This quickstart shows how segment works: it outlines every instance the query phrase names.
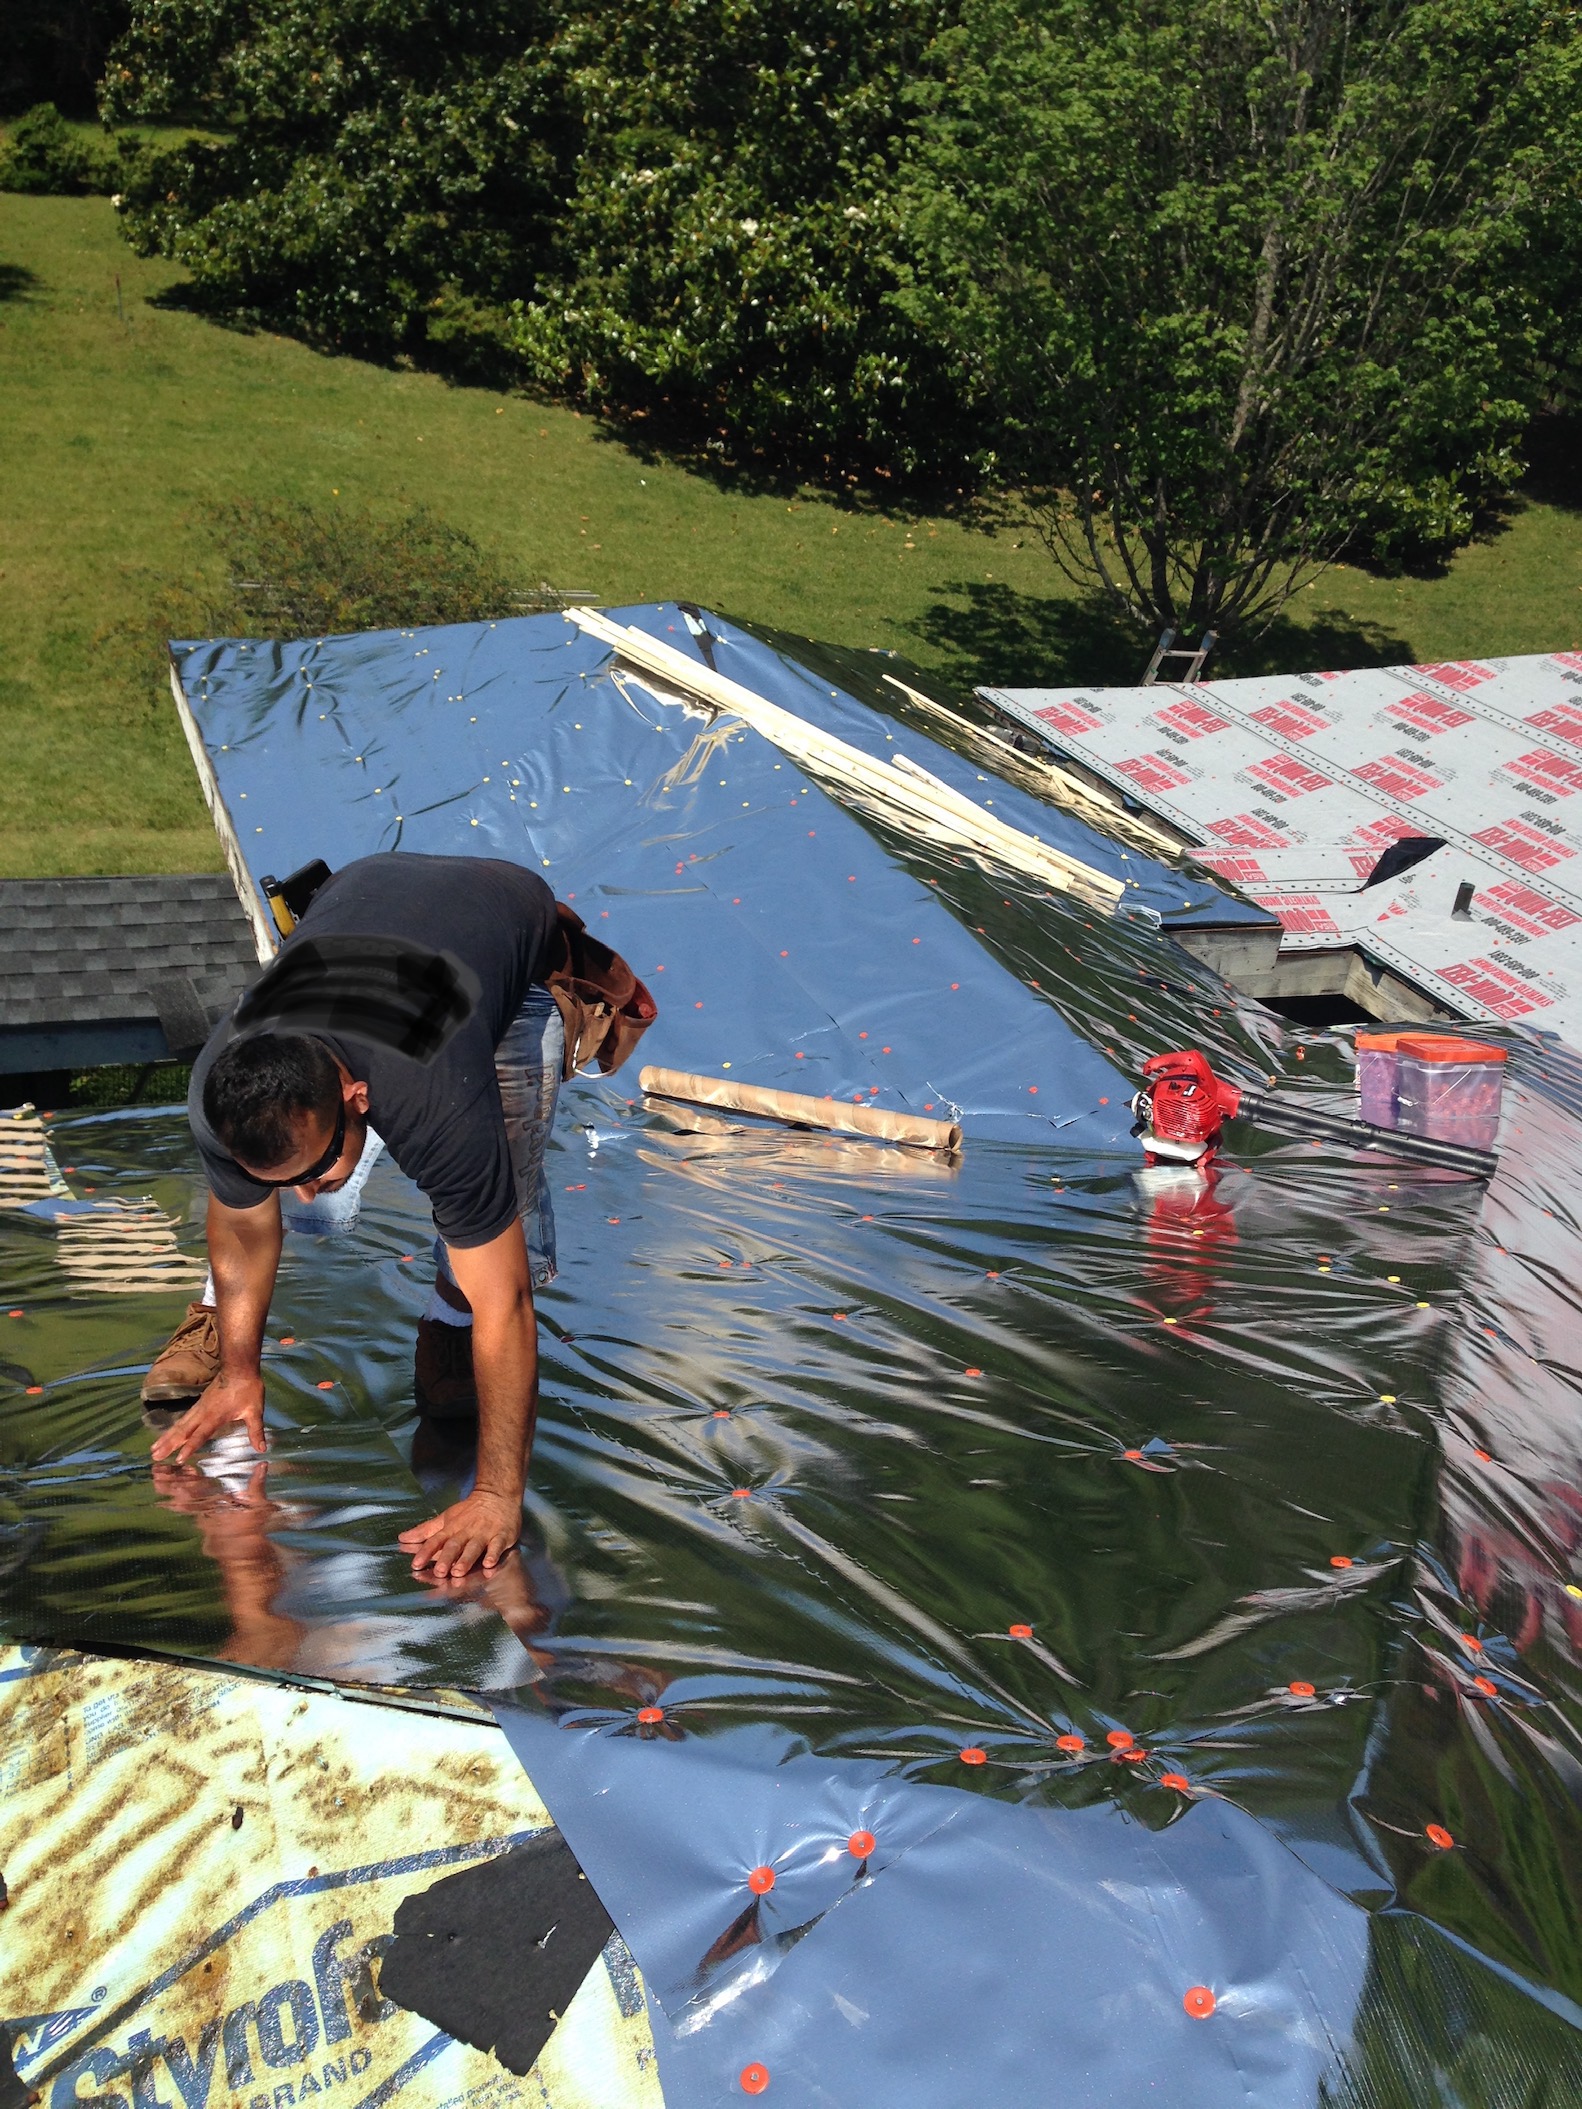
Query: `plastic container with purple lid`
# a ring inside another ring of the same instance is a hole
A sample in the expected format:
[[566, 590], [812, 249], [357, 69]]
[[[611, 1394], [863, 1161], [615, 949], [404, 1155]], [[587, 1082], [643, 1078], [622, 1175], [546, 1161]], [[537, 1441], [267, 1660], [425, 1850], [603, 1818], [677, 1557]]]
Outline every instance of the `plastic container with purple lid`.
[[1504, 1069], [1508, 1056], [1504, 1048], [1450, 1035], [1404, 1034], [1398, 1038], [1396, 1098], [1398, 1126], [1404, 1131], [1487, 1151], [1495, 1148], [1500, 1118]]
[[1379, 1032], [1359, 1031], [1355, 1037], [1360, 1118], [1372, 1125], [1389, 1129], [1397, 1128], [1398, 1048], [1404, 1035], [1398, 1031]]

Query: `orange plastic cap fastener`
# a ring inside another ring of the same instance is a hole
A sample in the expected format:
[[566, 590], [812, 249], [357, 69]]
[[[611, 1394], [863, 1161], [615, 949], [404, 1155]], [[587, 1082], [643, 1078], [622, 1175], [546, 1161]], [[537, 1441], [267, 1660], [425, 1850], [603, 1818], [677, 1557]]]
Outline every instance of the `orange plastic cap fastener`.
[[1066, 1733], [1056, 1738], [1056, 1748], [1064, 1752], [1075, 1754], [1084, 1750], [1086, 1746], [1085, 1738], [1077, 1733]]
[[1189, 1988], [1183, 1999], [1184, 2008], [1188, 2015], [1194, 2018], [1209, 2018], [1215, 2011], [1217, 2003], [1214, 1993], [1207, 1987], [1199, 1985]]
[[1113, 1729], [1106, 1734], [1106, 1740], [1110, 1747], [1119, 1750], [1131, 1747], [1134, 1743], [1135, 1739], [1132, 1733], [1124, 1729]]
[[1453, 1848], [1455, 1842], [1452, 1835], [1446, 1828], [1438, 1824], [1430, 1824], [1425, 1827], [1425, 1834], [1431, 1844], [1441, 1851]]
[[1298, 1680], [1290, 1683], [1288, 1689], [1291, 1695], [1304, 1699], [1311, 1698], [1317, 1694], [1314, 1685], [1304, 1680]]
[[1161, 1775], [1160, 1785], [1181, 1793], [1191, 1792], [1191, 1784], [1186, 1776], [1178, 1772], [1169, 1772]]
[[636, 1718], [641, 1725], [654, 1725], [664, 1720], [664, 1711], [660, 1706], [648, 1705], [639, 1709]]
[[1492, 1698], [1498, 1696], [1498, 1687], [1491, 1679], [1480, 1675], [1471, 1680], [1475, 1687], [1486, 1696]]
[[1033, 1634], [1033, 1628], [1030, 1624], [1022, 1623], [1016, 1623], [1009, 1626], [1008, 1633], [1010, 1637], [1018, 1639], [1030, 1639]]
[[978, 1746], [969, 1746], [962, 1749], [959, 1754], [961, 1762], [968, 1765], [976, 1766], [986, 1763], [986, 1752]]
[[1329, 1564], [1333, 1569], [1342, 1570], [1350, 1569], [1354, 1563], [1350, 1556], [1336, 1555], [1331, 1557]]
[[752, 2095], [759, 2095], [766, 2091], [770, 2083], [770, 2075], [768, 2070], [763, 2064], [755, 2062], [749, 2064], [742, 2069], [739, 2079], [743, 2091]]
[[756, 1895], [765, 1895], [775, 1887], [776, 1876], [773, 1868], [766, 1865], [761, 1865], [751, 1870], [747, 1879], [749, 1889]]
[[861, 1859], [868, 1859], [876, 1849], [876, 1839], [870, 1831], [860, 1829], [853, 1832], [847, 1842], [847, 1850], [854, 1857]]

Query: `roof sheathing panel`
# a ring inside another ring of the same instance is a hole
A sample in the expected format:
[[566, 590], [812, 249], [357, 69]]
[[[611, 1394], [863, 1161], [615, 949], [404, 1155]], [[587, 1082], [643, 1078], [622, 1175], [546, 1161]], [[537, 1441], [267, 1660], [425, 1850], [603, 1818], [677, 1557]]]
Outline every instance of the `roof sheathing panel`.
[[[1288, 951], [1357, 944], [1466, 1017], [1524, 1022], [1576, 1041], [1582, 1036], [1582, 808], [1571, 804], [1582, 787], [1582, 653], [1246, 679], [1187, 686], [1091, 690], [983, 689], [985, 699], [1200, 842], [1199, 861], [1281, 917]], [[1445, 848], [1398, 879], [1362, 890], [1381, 853], [1407, 836], [1442, 838]], [[1456, 914], [1458, 892], [1473, 886], [1471, 909]]]

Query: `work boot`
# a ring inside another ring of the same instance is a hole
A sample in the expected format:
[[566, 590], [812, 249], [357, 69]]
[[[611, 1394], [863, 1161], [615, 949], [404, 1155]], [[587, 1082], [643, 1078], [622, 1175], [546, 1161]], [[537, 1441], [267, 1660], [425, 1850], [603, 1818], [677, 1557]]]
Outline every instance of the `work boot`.
[[221, 1348], [215, 1310], [197, 1301], [188, 1306], [187, 1315], [151, 1366], [140, 1387], [143, 1404], [167, 1406], [193, 1403], [221, 1371]]
[[418, 1323], [414, 1371], [414, 1393], [419, 1412], [442, 1420], [475, 1419], [478, 1405], [473, 1368], [471, 1327], [460, 1327], [425, 1317]]

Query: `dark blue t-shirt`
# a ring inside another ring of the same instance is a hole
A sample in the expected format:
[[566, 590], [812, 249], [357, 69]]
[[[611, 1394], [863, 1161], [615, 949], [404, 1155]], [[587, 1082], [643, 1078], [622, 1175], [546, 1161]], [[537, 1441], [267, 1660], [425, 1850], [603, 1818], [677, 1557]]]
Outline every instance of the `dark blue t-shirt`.
[[[543, 979], [556, 920], [553, 894], [539, 875], [505, 861], [389, 853], [363, 858], [338, 872], [322, 886], [281, 951], [282, 958], [300, 938], [385, 937], [458, 960], [475, 978], [482, 1000], [427, 1064], [344, 1030], [318, 1033], [356, 1078], [369, 1084], [369, 1119], [399, 1168], [417, 1183], [432, 1207], [436, 1228], [448, 1244], [465, 1247], [482, 1245], [506, 1230], [518, 1211], [493, 1054], [533, 983]], [[244, 1172], [209, 1129], [201, 1109], [204, 1080], [215, 1057], [237, 1032], [229, 1017], [211, 1035], [192, 1071], [188, 1112], [212, 1192], [226, 1206], [245, 1210], [266, 1201], [271, 1191]]]

